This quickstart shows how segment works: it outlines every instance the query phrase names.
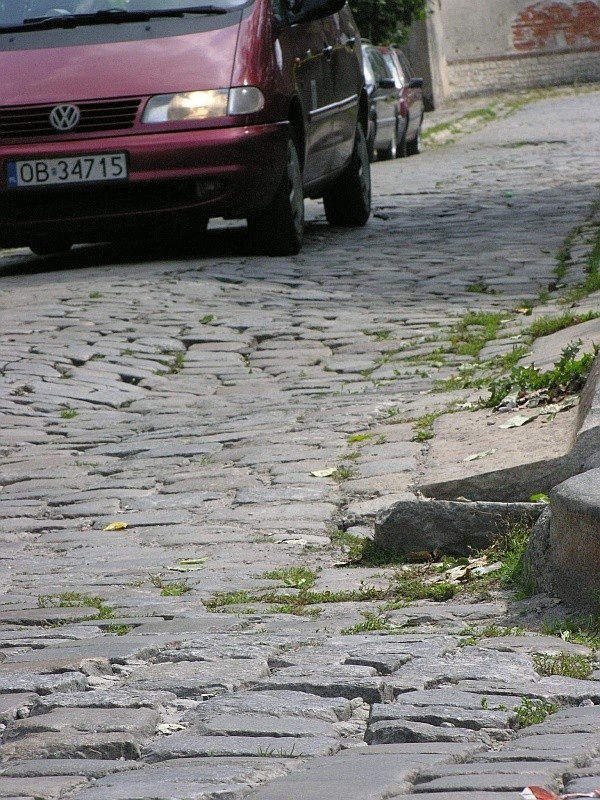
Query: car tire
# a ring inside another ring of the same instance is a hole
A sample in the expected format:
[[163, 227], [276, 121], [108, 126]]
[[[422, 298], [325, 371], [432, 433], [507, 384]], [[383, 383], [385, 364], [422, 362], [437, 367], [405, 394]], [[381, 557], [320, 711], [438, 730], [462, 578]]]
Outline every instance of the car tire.
[[375, 126], [373, 125], [367, 139], [367, 150], [370, 163], [374, 162], [376, 154], [375, 151], [375, 141], [376, 135], [375, 130]]
[[359, 227], [365, 225], [369, 218], [371, 211], [371, 183], [369, 153], [363, 129], [360, 123], [357, 123], [354, 146], [350, 162], [342, 174], [326, 191], [323, 196], [324, 207], [327, 220], [330, 225], [340, 227]]
[[50, 237], [44, 237], [32, 242], [28, 245], [30, 250], [36, 255], [41, 256], [55, 255], [68, 252], [72, 248], [72, 243], [61, 239], [54, 239]]
[[282, 177], [271, 202], [263, 211], [248, 217], [248, 227], [256, 250], [271, 256], [284, 256], [297, 254], [302, 246], [304, 235], [304, 198], [301, 167], [296, 142], [291, 136], [288, 141], [286, 163]]
[[422, 118], [421, 120], [416, 133], [414, 137], [411, 141], [407, 143], [407, 151], [408, 155], [417, 155], [421, 152], [422, 148]]
[[397, 156], [398, 128], [397, 120], [388, 145], [385, 148], [377, 150], [378, 160], [382, 161], [395, 159]]
[[405, 126], [401, 137], [398, 143], [396, 153], [396, 158], [406, 158], [407, 154], [406, 126]]

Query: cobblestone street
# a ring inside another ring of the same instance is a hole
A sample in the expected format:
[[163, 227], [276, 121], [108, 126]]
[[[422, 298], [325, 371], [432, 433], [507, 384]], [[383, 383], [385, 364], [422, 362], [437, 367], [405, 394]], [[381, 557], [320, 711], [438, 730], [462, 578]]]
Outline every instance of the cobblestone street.
[[[386, 612], [386, 630], [351, 629], [378, 611], [396, 567], [351, 566], [341, 541], [371, 536], [377, 512], [414, 495], [429, 442], [415, 434], [419, 421], [486, 394], [486, 389], [434, 390], [474, 360], [470, 355], [425, 358], [445, 349], [467, 311], [503, 314], [498, 336], [478, 358], [510, 352], [535, 315], [562, 314], [565, 291], [583, 281], [591, 220], [597, 220], [600, 177], [600, 90], [549, 96], [443, 146], [428, 146], [416, 157], [372, 164], [374, 216], [364, 230], [330, 229], [319, 202], [307, 202], [307, 238], [299, 256], [283, 259], [252, 256], [243, 225], [211, 225], [205, 249], [191, 255], [152, 243], [142, 249], [109, 246], [79, 247], [60, 257], [35, 258], [28, 250], [0, 251], [0, 798], [55, 800], [380, 800], [418, 795], [421, 800], [513, 798], [527, 785], [591, 792], [600, 779], [600, 669], [585, 679], [538, 675], [533, 656], [539, 652], [591, 654], [584, 646], [532, 631], [470, 641], [465, 631], [519, 624], [516, 614], [553, 606], [544, 596], [516, 605], [500, 591], [483, 600], [461, 595], [441, 603], [422, 600]], [[536, 700], [560, 707], [545, 723], [519, 729], [517, 712]], [[313, 574], [316, 602], [298, 610], [293, 601]], [[557, 256], [568, 240], [571, 258], [557, 287]], [[577, 314], [598, 309], [598, 292], [569, 307]], [[514, 311], [531, 305], [531, 317]]]

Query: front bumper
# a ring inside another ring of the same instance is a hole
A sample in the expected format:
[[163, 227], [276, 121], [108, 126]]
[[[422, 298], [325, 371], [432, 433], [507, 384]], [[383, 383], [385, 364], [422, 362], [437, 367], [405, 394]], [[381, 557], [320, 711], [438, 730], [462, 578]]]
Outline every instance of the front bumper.
[[[184, 224], [189, 221], [219, 216], [244, 217], [267, 206], [273, 197], [285, 166], [289, 123], [282, 123], [98, 138], [76, 141], [10, 145], [0, 145], [0, 246], [10, 247], [25, 245], [33, 239], [45, 236], [60, 237], [73, 241], [98, 241], [164, 223]], [[15, 160], [126, 152], [130, 174], [127, 181], [58, 185], [34, 188], [8, 188], [6, 162]]]

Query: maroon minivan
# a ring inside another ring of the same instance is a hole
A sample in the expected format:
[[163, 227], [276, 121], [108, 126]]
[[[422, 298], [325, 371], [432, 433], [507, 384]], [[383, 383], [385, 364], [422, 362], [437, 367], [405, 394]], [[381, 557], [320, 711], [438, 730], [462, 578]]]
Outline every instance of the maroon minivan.
[[304, 197], [323, 198], [326, 217], [332, 226], [364, 226], [370, 215], [370, 171], [365, 135], [368, 117], [359, 35], [345, 0], [214, 0], [214, 4], [198, 5], [196, 0], [9, 0], [0, 6], [0, 247], [28, 246], [38, 255], [67, 250], [73, 243], [124, 239], [169, 229], [194, 237], [203, 233], [211, 217], [244, 218], [259, 250], [276, 256], [297, 253], [304, 236]]

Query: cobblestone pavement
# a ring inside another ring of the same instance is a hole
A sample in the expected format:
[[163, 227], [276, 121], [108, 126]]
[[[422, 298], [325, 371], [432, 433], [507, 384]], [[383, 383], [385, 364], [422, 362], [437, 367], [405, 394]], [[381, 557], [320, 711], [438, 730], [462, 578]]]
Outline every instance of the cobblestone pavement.
[[[510, 349], [530, 320], [512, 311], [527, 301], [542, 313], [562, 313], [555, 301], [555, 256], [568, 238], [572, 255], [563, 283], [581, 283], [600, 177], [600, 91], [541, 100], [446, 147], [427, 149], [418, 157], [373, 165], [375, 216], [364, 231], [330, 230], [317, 203], [309, 203], [307, 245], [295, 259], [266, 259], [249, 256], [244, 230], [234, 226], [212, 232], [201, 255], [105, 247], [79, 248], [62, 258], [34, 258], [26, 250], [0, 253], [0, 723], [0, 797], [84, 800], [358, 800], [515, 797], [526, 784], [591, 791], [600, 779], [600, 671], [584, 679], [539, 676], [533, 655], [542, 652], [590, 653], [586, 648], [556, 637], [516, 629], [499, 638], [472, 635], [489, 627], [519, 625], [519, 614], [552, 606], [548, 597], [516, 602], [497, 591], [486, 600], [462, 595], [443, 603], [421, 601], [385, 611], [385, 630], [368, 630], [394, 568], [349, 566], [337, 530], [362, 538], [371, 532], [375, 512], [411, 494], [426, 443], [415, 441], [415, 420], [473, 396], [472, 391], [432, 392], [435, 381], [456, 374], [462, 358], [424, 364], [413, 358], [444, 347], [467, 310], [502, 312], [508, 321], [490, 353]], [[519, 728], [544, 702], [560, 707], [545, 723]], [[295, 600], [315, 576], [314, 604], [299, 607]], [[591, 295], [576, 305], [577, 313], [598, 306]]]

